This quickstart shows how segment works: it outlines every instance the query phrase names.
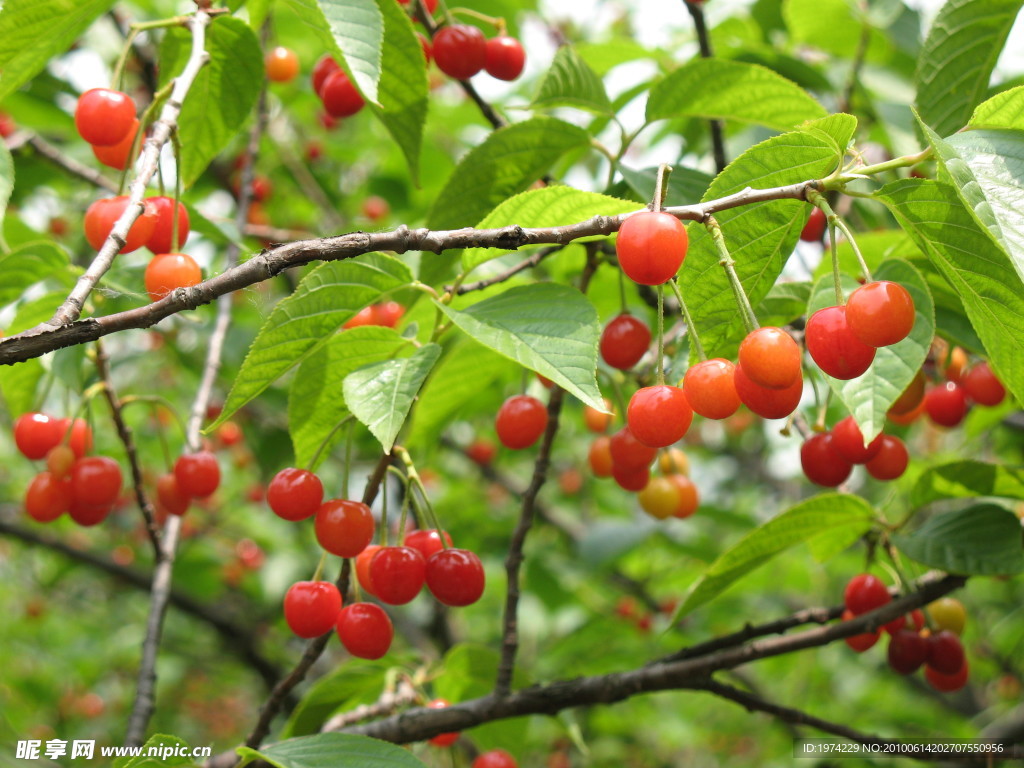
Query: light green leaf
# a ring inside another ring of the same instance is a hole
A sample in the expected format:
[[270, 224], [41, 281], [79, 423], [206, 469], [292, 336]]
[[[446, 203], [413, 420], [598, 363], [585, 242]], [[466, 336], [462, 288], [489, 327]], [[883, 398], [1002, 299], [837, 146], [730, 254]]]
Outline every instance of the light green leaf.
[[589, 67], [572, 46], [564, 45], [558, 49], [551, 67], [546, 74], [534, 99], [531, 106], [547, 108], [563, 106], [575, 107], [603, 114], [611, 114], [612, 108], [600, 76]]
[[976, 128], [1024, 130], [1024, 86], [1018, 86], [997, 94], [979, 105], [975, 110], [970, 121], [970, 127]]
[[810, 282], [802, 281], [800, 282], [780, 282], [773, 286], [766, 296], [754, 310], [762, 326], [773, 326], [780, 327], [805, 314], [810, 296], [812, 286]]
[[344, 766], [363, 768], [425, 768], [424, 764], [413, 756], [409, 750], [386, 742], [359, 735], [336, 733], [324, 733], [287, 740], [256, 750], [240, 746], [237, 751], [242, 759], [239, 768], [259, 759], [264, 760], [277, 768], [338, 768]]
[[1002, 465], [969, 460], [964, 460], [931, 467], [920, 475], [912, 491], [910, 502], [912, 507], [920, 507], [935, 501], [953, 498], [998, 497], [1024, 499], [1024, 470]]
[[577, 289], [548, 282], [515, 287], [459, 311], [440, 303], [436, 304], [460, 328], [478, 342], [548, 378], [587, 404], [603, 411], [604, 404], [596, 382], [597, 350], [601, 329], [595, 308]]
[[[668, 190], [665, 200], [667, 206], [691, 204], [703, 196], [712, 182], [712, 176], [695, 169], [677, 165], [673, 167], [672, 173], [668, 177]], [[619, 170], [627, 184], [646, 201], [652, 199], [655, 191], [658, 168], [654, 167], [640, 170], [631, 169], [620, 165]]]
[[728, 60], [698, 58], [691, 61], [670, 74], [651, 89], [646, 114], [647, 122], [666, 118], [693, 117], [725, 120], [760, 125], [779, 131], [788, 130], [807, 120], [826, 117], [827, 111], [803, 89], [775, 72], [759, 65]]
[[893, 536], [894, 543], [908, 557], [930, 567], [941, 569], [951, 573], [989, 575], [1018, 573], [1024, 570], [1024, 549], [1021, 544], [1021, 525], [1016, 516], [1004, 508], [993, 504], [982, 504], [958, 511], [934, 515], [911, 534]]
[[854, 55], [858, 42], [858, 34], [852, 33], [859, 26], [851, 5], [843, 0], [786, 0], [782, 8], [786, 25], [793, 40], [810, 45], [838, 56], [850, 57]]
[[[0, 142], [0, 228], [2, 226], [9, 200], [14, 187], [15, 177], [15, 171], [12, 157], [5, 143]], [[0, 300], [0, 304], [4, 303]]]
[[36, 393], [38, 385], [44, 374], [42, 363], [36, 358], [10, 366], [0, 366], [0, 390], [9, 415], [13, 419], [22, 414], [33, 410], [37, 397]]
[[36, 241], [18, 246], [6, 254], [0, 256], [0, 275], [4, 276], [0, 282], [0, 306], [6, 305], [20, 297], [27, 287], [49, 278], [65, 278], [65, 283], [70, 277], [68, 270], [69, 262], [67, 253], [55, 243], [51, 241]]
[[[191, 750], [187, 742], [176, 736], [156, 734], [149, 738], [143, 746], [141, 755], [133, 757], [123, 757], [115, 759], [113, 763], [114, 768], [156, 768], [160, 766], [190, 766], [194, 764], [190, 756]], [[149, 749], [161, 750], [155, 755], [149, 756]], [[177, 752], [184, 754], [175, 754]]]

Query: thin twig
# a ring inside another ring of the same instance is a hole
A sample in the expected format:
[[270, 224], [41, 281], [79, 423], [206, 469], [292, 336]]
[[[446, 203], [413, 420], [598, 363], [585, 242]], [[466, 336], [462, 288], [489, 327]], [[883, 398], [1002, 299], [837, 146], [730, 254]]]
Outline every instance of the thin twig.
[[100, 171], [62, 153], [59, 148], [50, 143], [37, 134], [19, 131], [10, 138], [7, 143], [8, 148], [12, 150], [25, 145], [31, 146], [38, 154], [73, 175], [114, 194], [118, 191], [117, 183], [103, 175]]
[[490, 287], [508, 280], [523, 271], [535, 267], [546, 258], [564, 249], [565, 245], [558, 245], [538, 250], [526, 259], [493, 277], [458, 286], [445, 286], [444, 290], [450, 293], [453, 289], [456, 295], [461, 295]]
[[[703, 2], [691, 0], [684, 0], [685, 7], [693, 20], [701, 57], [706, 58], [713, 58], [714, 54], [711, 43], [709, 31], [703, 13]], [[709, 126], [714, 159], [717, 172], [721, 173], [727, 165], [727, 160], [725, 152], [723, 124], [721, 120], [710, 119]]]
[[376, 702], [358, 707], [335, 716], [328, 720], [320, 730], [325, 732], [339, 730], [354, 724], [392, 714], [397, 710], [415, 703], [419, 697], [419, 693], [404, 677], [394, 690], [385, 691]]

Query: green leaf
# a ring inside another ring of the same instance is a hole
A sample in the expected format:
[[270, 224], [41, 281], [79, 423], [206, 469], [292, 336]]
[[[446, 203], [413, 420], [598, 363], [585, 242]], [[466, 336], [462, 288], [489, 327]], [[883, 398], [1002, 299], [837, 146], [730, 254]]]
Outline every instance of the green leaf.
[[918, 179], [905, 179], [887, 184], [876, 195], [895, 215], [899, 222], [959, 295], [973, 327], [984, 344], [996, 373], [1020, 401], [1024, 401], [1024, 366], [1020, 365], [1024, 350], [1024, 287], [1008, 256], [964, 206], [953, 187], [940, 182]]
[[22, 414], [33, 410], [36, 400], [36, 390], [44, 374], [42, 363], [37, 359], [33, 359], [10, 366], [0, 366], [0, 392], [6, 405], [9, 416], [13, 419]]
[[6, 254], [0, 256], [0, 275], [4, 276], [0, 284], [0, 306], [6, 305], [20, 297], [29, 286], [49, 278], [65, 276], [70, 279], [68, 254], [53, 241], [37, 241], [18, 246]]
[[842, 0], [787, 0], [782, 9], [787, 27], [793, 40], [810, 45], [838, 56], [850, 57], [854, 55], [858, 42], [858, 34], [851, 33], [858, 25], [850, 4]]
[[[667, 205], [684, 205], [700, 199], [706, 192], [712, 181], [712, 176], [694, 169], [679, 165], [673, 167], [672, 173], [668, 177], [668, 190], [665, 200]], [[635, 170], [620, 165], [619, 170], [627, 184], [646, 201], [652, 199], [654, 194], [658, 169], [657, 167]]]
[[917, 91], [915, 102], [921, 118], [940, 135], [946, 136], [955, 132], [966, 124], [974, 109], [985, 97], [992, 72], [1020, 9], [1024, 3], [1020, 0], [947, 0], [940, 10], [929, 32], [919, 57], [915, 80]]
[[920, 475], [912, 491], [910, 501], [911, 506], [917, 508], [936, 501], [952, 498], [997, 497], [1024, 499], [1024, 470], [1001, 465], [970, 460], [964, 460], [931, 467]]
[[726, 120], [763, 126], [779, 131], [789, 130], [806, 120], [826, 117], [827, 111], [800, 87], [773, 71], [758, 65], [722, 59], [699, 59], [691, 61], [670, 74], [651, 89], [647, 105], [646, 118], [648, 122], [666, 118], [695, 117]]
[[798, 282], [779, 282], [772, 287], [762, 301], [754, 309], [760, 323], [764, 326], [775, 326], [779, 327], [789, 324], [792, 320], [805, 314], [811, 293], [812, 284], [806, 280]]
[[[160, 766], [188, 766], [195, 765], [191, 757], [191, 750], [188, 743], [179, 737], [169, 735], [155, 734], [149, 738], [143, 746], [141, 755], [133, 757], [123, 757], [115, 759], [113, 763], [114, 768], [156, 768]], [[149, 749], [161, 750], [155, 755], [149, 756]], [[174, 754], [179, 751], [185, 754]]]
[[790, 508], [751, 532], [715, 560], [693, 586], [673, 620], [690, 613], [698, 607], [712, 600], [740, 578], [796, 544], [807, 542], [838, 528], [849, 532], [858, 528], [861, 535], [871, 527], [874, 514], [873, 508], [860, 497], [846, 494], [828, 493], [810, 498]]
[[531, 106], [547, 108], [565, 106], [574, 107], [602, 114], [611, 114], [612, 108], [600, 76], [586, 64], [573, 47], [569, 45], [564, 45], [558, 49], [551, 67], [546, 74], [534, 99]]
[[274, 381], [328, 341], [337, 329], [363, 307], [410, 283], [412, 276], [407, 266], [393, 257], [374, 253], [357, 258], [324, 263], [308, 273], [292, 295], [282, 300], [264, 323], [252, 344], [231, 389], [222, 413], [216, 424], [222, 423], [239, 408], [261, 393]]
[[988, 575], [1019, 573], [1024, 570], [1024, 551], [1021, 540], [1021, 525], [1016, 516], [1004, 508], [993, 504], [982, 504], [958, 511], [934, 515], [911, 534], [893, 536], [894, 543], [905, 555], [925, 565], [952, 573]]
[[457, 326], [478, 342], [546, 377], [585, 403], [603, 411], [604, 404], [596, 382], [597, 350], [601, 329], [595, 307], [577, 290], [567, 286], [549, 283], [514, 287], [460, 311], [440, 303], [436, 304]]
[[441, 349], [438, 344], [426, 344], [409, 357], [367, 365], [349, 374], [343, 381], [343, 392], [346, 403], [357, 419], [366, 426], [381, 444], [385, 452], [390, 452], [399, 433], [405, 422], [417, 394], [440, 355]]
[[[578, 190], [571, 187], [556, 185], [521, 193], [502, 202], [476, 226], [481, 229], [497, 228], [514, 225], [526, 227], [549, 227], [573, 224], [598, 215], [616, 215], [636, 210], [640, 207], [634, 202], [595, 193]], [[490, 260], [501, 256], [505, 252], [492, 248], [468, 248], [462, 252], [462, 266], [465, 273]]]
[[388, 670], [392, 665], [391, 661], [379, 661], [375, 662], [354, 660], [344, 664], [313, 683], [291, 714], [280, 735], [282, 739], [316, 733], [335, 712], [375, 701], [384, 689]]
[[971, 128], [1008, 129], [1024, 130], [1024, 86], [1018, 86], [997, 94], [981, 104], [975, 109], [969, 124]]
[[14, 92], [43, 70], [49, 60], [65, 52], [97, 18], [114, 4], [113, 0], [5, 0], [0, 11], [0, 100]]
[[[315, 469], [329, 454], [330, 448], [344, 436], [341, 430], [335, 432], [335, 427], [350, 413], [342, 388], [346, 376], [361, 367], [392, 358], [404, 348], [411, 348], [411, 344], [392, 329], [372, 326], [365, 326], [350, 329], [335, 335], [304, 359], [298, 369], [289, 391], [288, 414], [289, 431], [294, 448], [296, 465]], [[315, 465], [310, 463], [324, 441], [328, 441]]]
[[[178, 122], [178, 132], [181, 142], [181, 175], [184, 186], [192, 186], [216, 155], [236, 136], [240, 126], [244, 124], [256, 102], [264, 80], [263, 57], [258, 39], [250, 27], [238, 18], [220, 17], [211, 23], [207, 31], [207, 49], [210, 59], [197, 76], [182, 106]], [[181, 73], [192, 47], [191, 32], [177, 27], [167, 30], [160, 48], [160, 67], [161, 85], [165, 85]]]
[[407, 749], [382, 741], [359, 735], [336, 733], [325, 733], [286, 740], [258, 750], [242, 747], [236, 749], [241, 758], [240, 768], [258, 759], [264, 760], [277, 768], [338, 768], [344, 766], [363, 768], [425, 768], [424, 764], [413, 756]]
[[[14, 187], [15, 177], [15, 170], [12, 157], [5, 143], [0, 142], [0, 228], [2, 226], [9, 200]], [[0, 304], [4, 303], [0, 300]]]

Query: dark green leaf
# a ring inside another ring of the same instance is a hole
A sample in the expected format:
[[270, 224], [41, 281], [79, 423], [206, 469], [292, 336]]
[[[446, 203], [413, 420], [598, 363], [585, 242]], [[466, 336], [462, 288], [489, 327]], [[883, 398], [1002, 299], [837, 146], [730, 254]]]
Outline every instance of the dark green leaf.
[[264, 760], [277, 768], [337, 768], [344, 766], [363, 768], [425, 768], [424, 764], [414, 757], [407, 749], [368, 737], [341, 733], [325, 733], [286, 740], [257, 750], [241, 747], [237, 751], [241, 758], [240, 768], [258, 759]]
[[957, 511], [932, 516], [919, 528], [911, 534], [893, 536], [894, 543], [908, 557], [930, 567], [941, 569], [951, 573], [989, 575], [1018, 573], [1024, 570], [1024, 548], [1022, 544], [1021, 524], [1017, 517], [1005, 508], [992, 504], [981, 504]]
[[[713, 180], [711, 176], [695, 169], [682, 166], [674, 166], [672, 172], [668, 177], [668, 191], [664, 203], [669, 206], [690, 204], [702, 197]], [[641, 170], [634, 170], [619, 165], [619, 170], [627, 184], [645, 200], [653, 199], [658, 168], [649, 168]]]
[[997, 497], [1024, 499], [1024, 471], [1006, 466], [970, 460], [964, 460], [932, 467], [920, 475], [912, 491], [910, 502], [912, 507], [920, 507], [935, 501], [952, 498]]
[[331, 715], [343, 708], [350, 708], [375, 701], [384, 689], [388, 670], [392, 664], [391, 660], [371, 661], [354, 660], [342, 665], [312, 684], [290, 716], [280, 735], [282, 739], [317, 733]]
[[570, 45], [564, 45], [559, 48], [532, 104], [534, 108], [541, 107], [548, 108], [562, 106], [575, 107], [599, 113], [610, 113], [612, 109], [601, 78], [590, 68]]

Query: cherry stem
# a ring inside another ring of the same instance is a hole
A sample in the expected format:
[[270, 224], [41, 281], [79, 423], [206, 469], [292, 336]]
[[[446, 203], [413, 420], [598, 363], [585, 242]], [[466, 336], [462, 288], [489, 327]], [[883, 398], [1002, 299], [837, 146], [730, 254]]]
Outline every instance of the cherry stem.
[[422, 498], [424, 511], [434, 529], [438, 532], [443, 550], [448, 548], [439, 520], [429, 500], [426, 489], [417, 471], [409, 453], [404, 447], [396, 446], [393, 451], [403, 462], [412, 488], [418, 490]]
[[321, 555], [320, 559], [317, 566], [312, 578], [314, 582], [320, 581], [326, 562], [328, 552], [324, 551]]
[[905, 167], [911, 167], [921, 162], [930, 158], [933, 150], [929, 147], [916, 154], [903, 156], [877, 164], [865, 166], [851, 171], [844, 175], [854, 174], [859, 175], [873, 175], [887, 171]]
[[677, 279], [673, 278], [669, 283], [676, 297], [679, 304], [681, 314], [687, 327], [687, 331], [692, 341], [699, 360], [702, 362], [708, 359], [704, 349], [681, 291], [678, 285]]
[[[363, 599], [358, 577], [351, 580], [351, 585], [356, 603], [363, 602]], [[348, 559], [350, 572], [356, 571], [353, 559]]]
[[111, 86], [113, 90], [120, 90], [124, 70], [128, 56], [132, 49], [134, 41], [139, 32], [137, 28], [131, 28], [128, 33], [125, 39], [122, 50], [114, 68], [111, 79]]
[[870, 283], [873, 279], [865, 259], [851, 231], [846, 223], [837, 215], [836, 217], [835, 226], [841, 230], [847, 239], [857, 259], [858, 263], [866, 281]]
[[657, 339], [658, 343], [657, 358], [657, 379], [659, 384], [664, 384], [665, 380], [664, 369], [664, 340], [663, 336], [664, 326], [664, 284], [658, 285], [658, 318]]
[[466, 16], [480, 20], [493, 26], [497, 29], [499, 34], [504, 32], [506, 23], [504, 18], [500, 17], [495, 17], [484, 14], [469, 8], [457, 7], [447, 11], [448, 16], [461, 15]]
[[[336, 424], [332, 430], [323, 440], [310, 460], [303, 469], [311, 471], [318, 465], [319, 458], [338, 430], [351, 421], [353, 417], [350, 414]], [[343, 496], [347, 499], [347, 472], [343, 480]]]
[[409, 481], [408, 477], [404, 474], [395, 466], [389, 465], [386, 470], [397, 477], [402, 485], [403, 489], [403, 493], [398, 531], [404, 533], [406, 524], [409, 505], [410, 493]]
[[813, 429], [816, 433], [822, 433], [827, 431], [826, 422], [827, 412], [832, 395], [831, 386], [826, 391], [824, 399], [819, 402], [818, 413]]
[[668, 191], [667, 180], [673, 169], [671, 165], [664, 163], [659, 165], [657, 173], [654, 195], [650, 207], [651, 211], [661, 211], [664, 207], [664, 201]]
[[745, 327], [748, 333], [756, 330], [759, 326], [756, 316], [735, 269], [735, 262], [730, 254], [720, 226], [713, 216], [709, 215], [705, 221], [705, 225], [709, 232], [720, 257], [720, 264], [725, 270], [744, 321]]
[[[381, 484], [380, 494], [382, 509], [380, 521], [380, 525], [382, 532], [382, 544], [386, 547], [389, 530], [387, 525], [388, 515], [388, 498], [389, 496], [386, 477]], [[401, 529], [399, 529], [399, 540], [401, 540]], [[344, 495], [347, 497], [347, 493]]]
[[129, 172], [134, 166], [139, 154], [147, 126], [151, 123], [152, 116], [155, 112], [163, 107], [163, 103], [171, 94], [176, 80], [172, 80], [154, 94], [151, 102], [139, 119], [139, 126], [133, 141], [129, 156], [132, 162], [126, 162], [125, 167], [121, 174], [118, 190], [119, 195], [123, 194]]

